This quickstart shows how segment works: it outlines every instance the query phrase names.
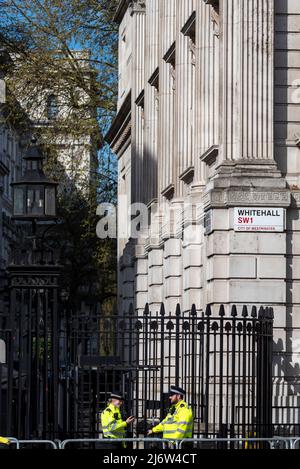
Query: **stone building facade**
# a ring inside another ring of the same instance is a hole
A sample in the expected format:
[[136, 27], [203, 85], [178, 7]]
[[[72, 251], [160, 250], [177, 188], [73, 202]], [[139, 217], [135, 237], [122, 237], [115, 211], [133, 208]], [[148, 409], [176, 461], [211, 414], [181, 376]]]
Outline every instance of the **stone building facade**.
[[[228, 307], [233, 304], [273, 306], [275, 314], [274, 351], [274, 374], [290, 395], [299, 391], [300, 329], [300, 24], [300, 2], [296, 0], [158, 0], [133, 1], [122, 0], [115, 16], [119, 26], [119, 96], [117, 114], [107, 135], [107, 139], [118, 158], [119, 178], [119, 302], [121, 310], [127, 310], [131, 301], [140, 312], [148, 301], [151, 311], [156, 311], [163, 300], [168, 311], [173, 311], [179, 302], [183, 311], [188, 311], [193, 303], [202, 311], [208, 303], [215, 309], [222, 303]], [[271, 225], [249, 229], [236, 227], [237, 208], [246, 210], [245, 214], [262, 213], [283, 214], [281, 227]], [[147, 207], [149, 224], [141, 220], [138, 237], [130, 231], [127, 212], [132, 204], [141, 202]]]
[[25, 151], [26, 139], [23, 132], [10, 122], [7, 118], [5, 109], [6, 93], [6, 88], [3, 84], [2, 89], [3, 93], [1, 97], [0, 110], [0, 311], [3, 311], [4, 305], [4, 300], [8, 294], [7, 283], [6, 268], [10, 259], [11, 250], [19, 235], [16, 225], [12, 220], [13, 208], [13, 196], [11, 183], [19, 180], [22, 174], [23, 162], [23, 158]]

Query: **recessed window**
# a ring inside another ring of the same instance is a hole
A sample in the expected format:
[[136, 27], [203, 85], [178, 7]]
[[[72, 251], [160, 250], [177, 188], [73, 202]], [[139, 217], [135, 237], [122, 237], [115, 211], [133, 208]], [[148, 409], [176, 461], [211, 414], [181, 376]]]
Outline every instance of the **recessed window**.
[[54, 94], [52, 94], [48, 96], [47, 101], [47, 116], [49, 120], [55, 119], [58, 113], [58, 109], [57, 98]]

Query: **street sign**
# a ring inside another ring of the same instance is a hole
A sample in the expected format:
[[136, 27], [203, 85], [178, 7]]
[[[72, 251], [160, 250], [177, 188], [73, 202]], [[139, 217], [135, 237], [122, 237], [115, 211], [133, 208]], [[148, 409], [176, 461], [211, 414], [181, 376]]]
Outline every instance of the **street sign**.
[[283, 232], [285, 227], [285, 209], [281, 208], [263, 207], [234, 207], [234, 231], [245, 231], [274, 232]]

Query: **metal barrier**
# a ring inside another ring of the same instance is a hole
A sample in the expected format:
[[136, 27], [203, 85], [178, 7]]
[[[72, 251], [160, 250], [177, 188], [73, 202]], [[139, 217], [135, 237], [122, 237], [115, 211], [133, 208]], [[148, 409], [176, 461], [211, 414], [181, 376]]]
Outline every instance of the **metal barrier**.
[[16, 445], [16, 449], [20, 449], [19, 440], [15, 439], [17, 438], [10, 437], [8, 438], [10, 442], [11, 445], [11, 443], [15, 443]]
[[299, 446], [300, 440], [300, 438], [297, 438], [293, 439], [292, 444], [292, 448], [290, 449], [300, 449], [300, 444]]
[[[53, 449], [66, 449], [66, 446], [78, 443], [102, 443], [109, 444], [125, 442], [128, 443], [143, 443], [145, 444], [158, 443], [162, 445], [162, 449], [183, 449], [182, 445], [187, 443], [205, 445], [216, 445], [221, 444], [223, 450], [227, 443], [227, 449], [243, 449], [244, 444], [253, 444], [253, 445], [261, 443], [268, 444], [270, 449], [300, 449], [300, 438], [293, 437], [287, 438], [283, 437], [263, 438], [196, 438], [180, 440], [172, 442], [172, 448], [170, 448], [170, 440], [159, 438], [134, 438], [112, 439], [105, 439], [101, 438], [93, 439], [84, 438], [78, 439], [69, 439], [62, 441], [58, 440], [54, 441], [50, 440], [19, 440], [12, 437], [8, 437], [10, 442], [16, 445], [16, 449], [21, 449], [21, 445], [49, 445]], [[277, 446], [281, 443], [285, 448], [279, 447]], [[194, 446], [193, 449], [201, 449]], [[252, 450], [256, 448], [248, 448]]]
[[61, 448], [62, 441], [58, 439], [57, 439], [53, 441], [56, 443], [54, 444], [56, 444], [58, 449], [62, 449]]
[[[212, 444], [227, 443], [229, 447], [228, 449], [231, 449], [230, 446], [237, 443], [240, 445], [252, 443], [252, 444], [267, 443], [269, 444], [270, 449], [281, 449], [283, 448], [275, 448], [276, 444], [280, 442], [284, 444], [285, 448], [284, 449], [292, 449], [293, 443], [292, 439], [280, 437], [274, 437], [272, 438], [201, 438], [185, 439], [180, 441], [178, 445], [178, 449], [182, 449], [182, 444], [189, 443], [198, 443], [203, 444], [208, 443]], [[234, 447], [233, 449], [239, 449]], [[248, 449], [254, 449], [253, 447]]]
[[[244, 444], [258, 444], [260, 443], [269, 445], [269, 449], [295, 449], [295, 443], [298, 443], [300, 439], [295, 442], [295, 438], [274, 437], [272, 438], [197, 438], [180, 440], [172, 442], [172, 449], [182, 449], [182, 445], [188, 443], [192, 443], [216, 445], [221, 443], [226, 444], [227, 442], [227, 448], [231, 450], [230, 446], [237, 444], [240, 446], [232, 448], [232, 449], [242, 449]], [[127, 438], [125, 439], [105, 439], [105, 443], [133, 442], [134, 443], [155, 443], [159, 442], [163, 445], [163, 449], [169, 449], [170, 440], [155, 438]], [[103, 442], [103, 439], [86, 439], [73, 439], [65, 440], [60, 444], [60, 449], [65, 449], [66, 445], [77, 443], [92, 442], [99, 443]], [[280, 448], [276, 447], [281, 443], [285, 448]], [[254, 449], [253, 447], [248, 449]]]
[[[65, 449], [66, 445], [70, 444], [71, 443], [84, 443], [88, 442], [93, 443], [100, 443], [98, 444], [104, 443], [108, 443], [109, 444], [126, 442], [127, 443], [142, 443], [140, 442], [147, 443], [158, 443], [162, 444], [162, 449], [166, 449], [166, 447], [165, 446], [169, 444], [171, 440], [168, 440], [160, 438], [133, 438], [111, 439], [108, 438], [106, 439], [101, 438], [95, 439], [88, 439], [82, 438], [84, 439], [72, 439], [64, 440], [60, 445], [60, 449]], [[179, 441], [175, 443], [175, 449], [179, 449], [178, 448]]]
[[20, 448], [22, 445], [33, 444], [38, 444], [49, 445], [54, 449], [56, 450], [60, 448], [59, 447], [54, 441], [50, 440], [19, 440], [19, 448], [16, 449], [22, 449]]

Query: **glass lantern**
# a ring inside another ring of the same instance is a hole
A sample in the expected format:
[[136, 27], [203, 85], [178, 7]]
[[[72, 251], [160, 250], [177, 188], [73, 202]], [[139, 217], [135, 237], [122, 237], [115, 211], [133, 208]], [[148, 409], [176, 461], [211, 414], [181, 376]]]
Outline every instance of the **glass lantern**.
[[56, 200], [57, 184], [47, 178], [43, 170], [43, 157], [38, 147], [33, 143], [29, 148], [24, 159], [26, 162], [26, 168], [23, 176], [19, 182], [12, 183], [13, 191], [13, 218], [21, 220], [50, 220], [56, 218]]

